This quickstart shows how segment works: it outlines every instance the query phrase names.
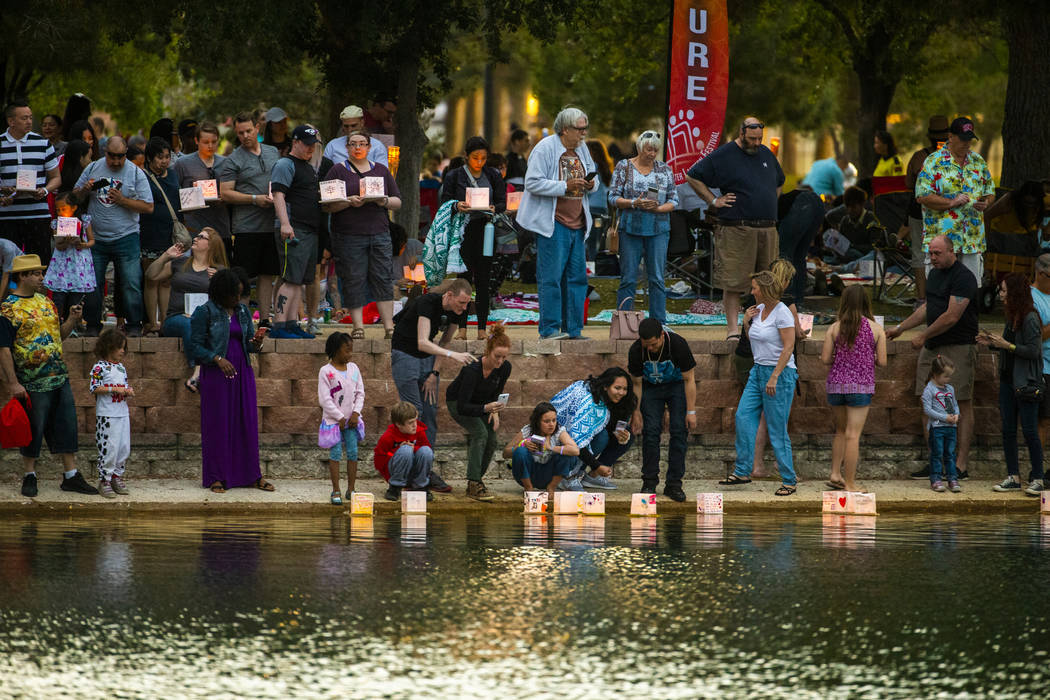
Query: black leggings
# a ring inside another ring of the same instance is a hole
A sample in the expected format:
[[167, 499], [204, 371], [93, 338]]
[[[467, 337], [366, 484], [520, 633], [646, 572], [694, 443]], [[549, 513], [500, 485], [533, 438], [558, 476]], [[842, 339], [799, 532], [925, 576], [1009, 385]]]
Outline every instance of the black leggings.
[[484, 228], [487, 220], [483, 217], [475, 217], [467, 223], [461, 247], [461, 256], [468, 271], [466, 278], [470, 280], [474, 288], [475, 296], [475, 305], [479, 332], [486, 329], [490, 306], [491, 280], [493, 256], [483, 256]]

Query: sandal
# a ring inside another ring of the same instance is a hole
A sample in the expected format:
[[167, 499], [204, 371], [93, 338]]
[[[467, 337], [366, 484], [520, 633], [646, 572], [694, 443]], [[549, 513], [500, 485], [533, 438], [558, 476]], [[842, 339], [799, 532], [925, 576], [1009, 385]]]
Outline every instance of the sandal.
[[363, 340], [365, 337], [365, 333], [363, 328], [355, 327], [350, 334], [351, 340]]
[[739, 341], [741, 337], [741, 333], [733, 333], [735, 334], [731, 334], [726, 337], [726, 341]]
[[340, 491], [336, 490], [331, 492], [330, 499], [331, 504], [337, 506], [342, 506], [343, 502], [341, 496]]
[[199, 386], [199, 380], [196, 378], [191, 378], [186, 380], [185, 385], [186, 389], [192, 393], [197, 394]]
[[253, 484], [257, 489], [269, 492], [275, 491], [275, 487], [272, 483], [268, 482], [262, 478], [260, 478]]
[[209, 487], [212, 492], [218, 494], [225, 493], [226, 490], [221, 481], [216, 481]]
[[832, 480], [826, 481], [826, 485], [829, 489], [834, 490], [845, 490], [846, 486], [844, 482], [839, 482]]
[[721, 480], [717, 483], [721, 485], [742, 485], [752, 483], [752, 479], [740, 477], [734, 474], [730, 474], [725, 480]]
[[774, 495], [779, 496], [786, 496], [795, 494], [797, 489], [794, 486], [782, 485], [775, 491]]

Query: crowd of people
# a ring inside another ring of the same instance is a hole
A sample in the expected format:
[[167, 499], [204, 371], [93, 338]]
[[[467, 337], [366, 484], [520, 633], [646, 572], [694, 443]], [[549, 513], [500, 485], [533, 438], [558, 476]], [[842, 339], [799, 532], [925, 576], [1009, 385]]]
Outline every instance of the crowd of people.
[[[666, 411], [670, 436], [663, 494], [681, 502], [689, 431], [696, 427], [695, 357], [682, 337], [665, 328], [664, 279], [671, 212], [681, 207], [671, 171], [659, 158], [663, 137], [647, 129], [636, 140], [636, 155], [613, 162], [604, 146], [586, 141], [590, 122], [582, 109], [565, 108], [531, 150], [528, 135], [513, 134], [506, 158], [479, 137], [468, 139], [462, 159], [442, 172], [438, 211], [428, 235], [456, 246], [463, 272], [428, 290], [418, 286], [395, 314], [399, 259], [411, 246], [393, 247], [390, 215], [402, 202], [379, 139], [397, 105], [379, 95], [367, 111], [351, 104], [340, 113], [342, 135], [324, 147], [317, 127], [290, 124], [283, 109], [238, 114], [232, 121], [239, 146], [219, 155], [220, 129], [210, 122], [158, 120], [141, 149], [118, 134], [102, 139], [88, 120], [48, 115], [43, 135], [35, 134], [30, 106], [16, 101], [6, 108], [8, 128], [0, 142], [0, 227], [12, 289], [0, 308], [0, 370], [12, 395], [25, 401], [34, 439], [24, 447], [23, 495], [36, 495], [35, 463], [43, 438], [66, 466], [62, 489], [113, 497], [128, 492], [123, 470], [130, 450], [127, 399], [135, 395], [122, 365], [127, 337], [156, 333], [180, 338], [192, 371], [185, 389], [201, 393], [202, 485], [216, 493], [243, 486], [274, 490], [260, 472], [254, 375], [248, 358], [266, 338], [313, 338], [322, 280], [348, 310], [350, 333], [331, 333], [318, 377], [319, 445], [328, 449], [332, 504], [342, 505], [340, 462], [346, 461], [347, 494], [355, 487], [364, 398], [363, 375], [350, 359], [354, 340], [364, 338], [364, 307], [372, 301], [390, 344], [391, 373], [400, 399], [374, 449], [374, 465], [388, 483], [387, 499], [397, 500], [402, 490], [451, 491], [433, 468], [442, 367], [463, 366], [444, 394], [449, 413], [467, 434], [467, 497], [492, 501], [483, 479], [495, 453], [511, 368], [510, 343], [501, 324], [488, 322], [489, 303], [504, 275], [490, 225], [507, 213], [509, 193], [522, 192], [511, 227], [535, 240], [540, 338], [571, 341], [582, 337], [589, 240], [601, 215], [618, 212], [623, 275], [617, 305], [632, 301], [643, 259], [649, 282], [650, 309], [622, 366], [577, 380], [535, 407], [528, 422], [502, 450], [519, 485], [534, 490], [616, 489], [612, 469], [641, 435], [643, 492], [655, 493], [660, 480], [660, 440]], [[996, 490], [1020, 490], [1015, 426], [1019, 418], [1032, 461], [1026, 493], [1037, 496], [1043, 485], [1038, 421], [1050, 408], [1044, 376], [1050, 366], [1050, 254], [1038, 259], [1034, 287], [1018, 275], [1001, 282], [1008, 323], [1001, 336], [977, 328], [985, 213], [995, 202], [994, 184], [982, 158], [972, 150], [974, 122], [933, 117], [929, 137], [945, 139], [905, 168], [889, 133], [875, 136], [882, 174], [913, 179], [918, 216], [898, 233], [922, 251], [923, 286], [914, 313], [889, 330], [876, 323], [865, 290], [848, 286], [820, 356], [829, 368], [826, 393], [836, 421], [828, 488], [856, 490], [861, 435], [888, 340], [924, 324], [911, 342], [920, 352], [915, 379], [930, 447], [930, 466], [912, 476], [929, 479], [934, 491], [957, 491], [968, 474], [977, 343], [1001, 351], [1000, 400], [1008, 475]], [[714, 221], [714, 284], [720, 287], [743, 392], [736, 410], [736, 464], [722, 485], [750, 484], [769, 440], [780, 472], [779, 497], [797, 490], [788, 422], [798, 381], [794, 343], [804, 335], [797, 310], [806, 293], [806, 256], [827, 216], [818, 185], [842, 192], [839, 226], [852, 245], [840, 257], [856, 260], [871, 254], [869, 192], [844, 185], [843, 159], [825, 161], [789, 199], [781, 191], [786, 179], [774, 153], [762, 144], [765, 124], [747, 116], [732, 139], [688, 170], [688, 187], [707, 204]], [[98, 339], [90, 386], [96, 405], [99, 486], [89, 485], [75, 469], [76, 419], [60, 340], [75, 332]], [[472, 301], [485, 347], [481, 358], [448, 347], [467, 322]], [[182, 193], [210, 181], [216, 189], [202, 206], [183, 206]], [[323, 203], [319, 198], [320, 181], [342, 181], [347, 197]], [[105, 327], [104, 298], [110, 262], [116, 328]], [[1040, 223], [1046, 206], [1018, 191], [1016, 204]], [[484, 207], [471, 203], [478, 190], [488, 190]]]

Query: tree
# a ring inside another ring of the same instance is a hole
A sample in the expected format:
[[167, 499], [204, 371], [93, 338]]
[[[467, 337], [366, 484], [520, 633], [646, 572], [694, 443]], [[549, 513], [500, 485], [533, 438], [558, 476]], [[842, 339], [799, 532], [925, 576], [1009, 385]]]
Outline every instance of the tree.
[[1027, 180], [1050, 178], [1050, 131], [1047, 127], [1047, 116], [1050, 112], [1050, 85], [1046, 82], [1050, 71], [1050, 15], [1045, 4], [1037, 0], [1014, 0], [1016, 2], [999, 7], [1009, 49], [1008, 77], [1002, 130], [1004, 155], [1001, 183], [1004, 187], [1017, 187]]

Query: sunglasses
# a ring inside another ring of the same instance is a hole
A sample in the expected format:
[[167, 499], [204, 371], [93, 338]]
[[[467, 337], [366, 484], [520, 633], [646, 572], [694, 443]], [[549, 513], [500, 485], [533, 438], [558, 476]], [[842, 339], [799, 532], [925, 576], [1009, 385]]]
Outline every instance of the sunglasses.
[[121, 153], [115, 153], [107, 151], [106, 156], [111, 158], [118, 159], [122, 159], [126, 157], [127, 153], [126, 151]]
[[743, 125], [744, 129], [764, 129], [765, 125], [764, 123], [752, 123]]
[[193, 241], [202, 240], [206, 241], [210, 241], [210, 237], [206, 235], [202, 234], [199, 234], [193, 237]]

